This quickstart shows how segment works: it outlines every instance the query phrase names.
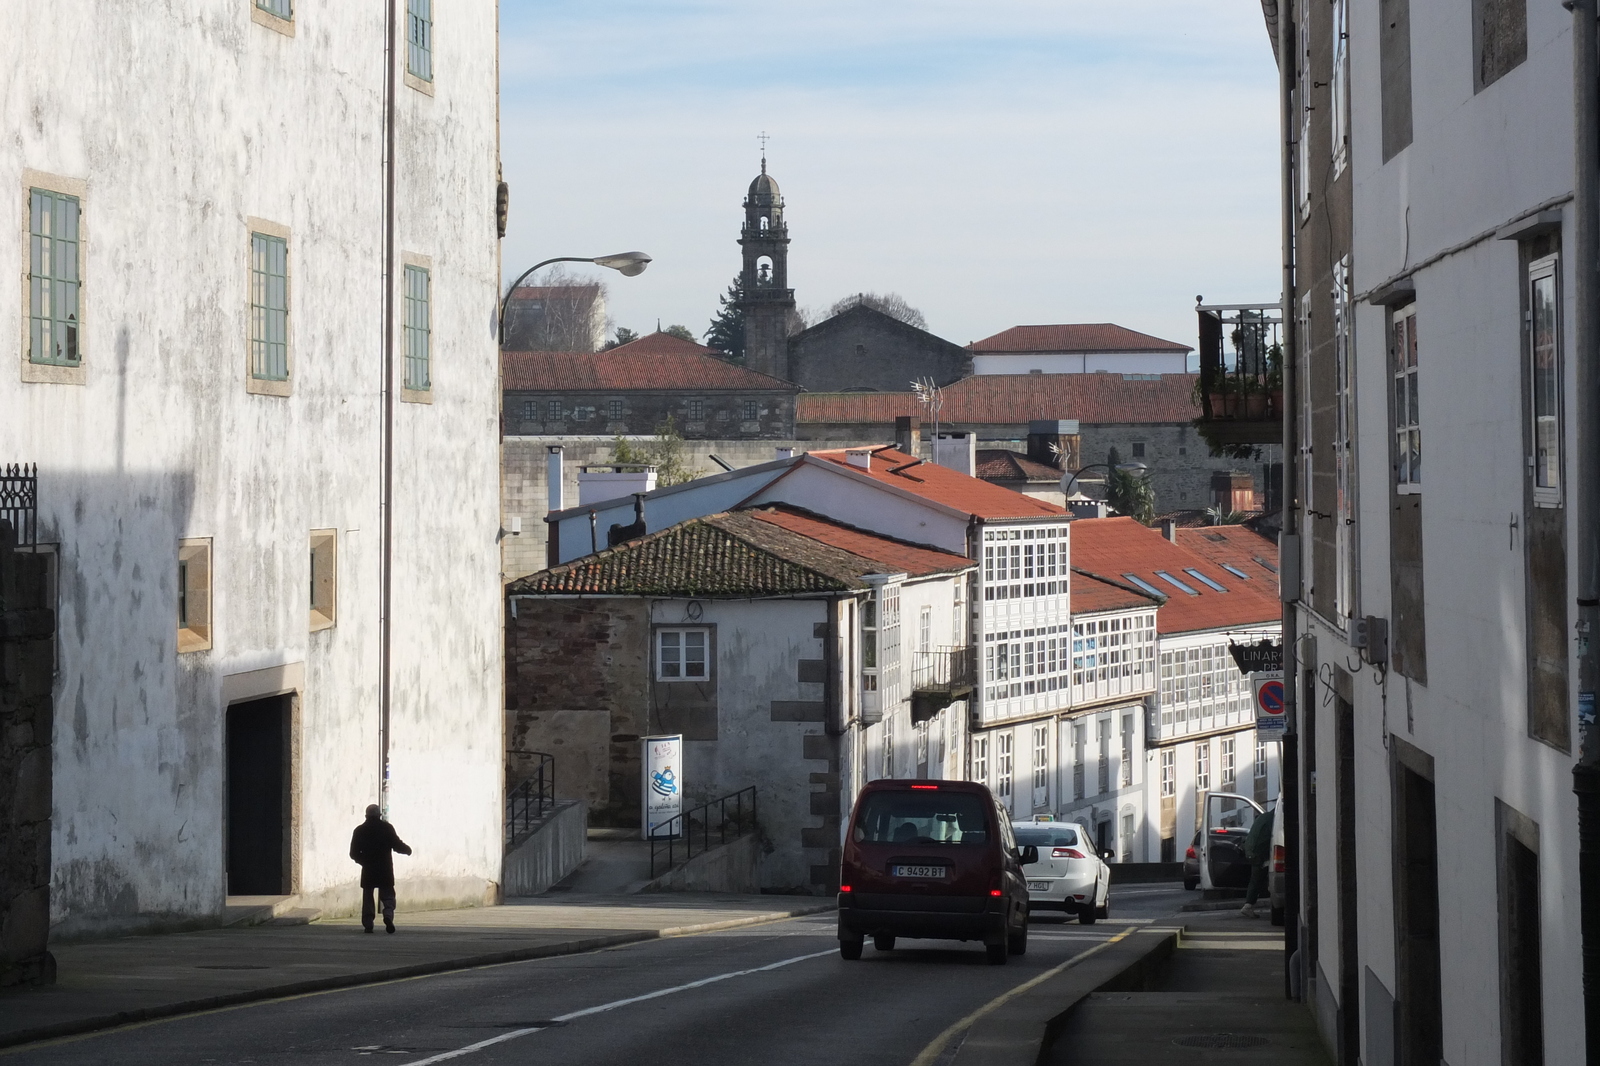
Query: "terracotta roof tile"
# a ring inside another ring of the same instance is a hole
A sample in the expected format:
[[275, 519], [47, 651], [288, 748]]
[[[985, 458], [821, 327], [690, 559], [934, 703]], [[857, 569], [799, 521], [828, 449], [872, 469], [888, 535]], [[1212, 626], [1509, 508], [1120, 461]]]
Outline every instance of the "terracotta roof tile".
[[1007, 481], [1024, 480], [1042, 482], [1060, 482], [1063, 471], [1046, 464], [1037, 462], [1009, 449], [978, 449], [976, 453], [977, 467], [977, 476], [988, 481]]
[[[635, 349], [632, 344], [597, 353], [546, 352], [502, 352], [502, 387], [506, 390], [587, 392], [672, 390], [798, 392], [798, 386], [697, 351], [668, 352]], [[679, 344], [688, 345], [677, 338], [668, 338]]]
[[1275, 596], [1278, 591], [1278, 550], [1275, 542], [1240, 525], [1176, 529], [1177, 543], [1218, 565], [1227, 564], [1243, 571], [1253, 579], [1260, 580], [1269, 586]]
[[705, 346], [684, 338], [659, 330], [608, 350], [615, 353], [640, 354], [666, 354], [673, 355], [694, 353], [712, 355], [718, 355], [717, 349]]
[[956, 510], [985, 519], [1029, 518], [1059, 516], [1067, 514], [1063, 508], [984, 481], [942, 466], [922, 461], [889, 447], [873, 449], [868, 469], [848, 464], [845, 449], [811, 452], [813, 457], [838, 464], [880, 483], [895, 486]]
[[[1078, 520], [1071, 525], [1071, 556], [1073, 565], [1116, 580], [1127, 581], [1126, 574], [1132, 574], [1169, 597], [1158, 613], [1158, 632], [1166, 634], [1261, 625], [1281, 620], [1281, 607], [1275, 590], [1258, 581], [1243, 582], [1211, 561], [1130, 518]], [[1192, 595], [1172, 586], [1156, 575], [1156, 571], [1166, 572], [1195, 591]], [[1193, 568], [1229, 591], [1218, 592], [1184, 571]]]
[[986, 353], [1174, 351], [1186, 352], [1192, 350], [1191, 346], [1162, 339], [1110, 323], [1087, 323], [1015, 326], [967, 346], [970, 351]]
[[[1161, 375], [1159, 380], [1127, 380], [1121, 374], [1095, 373], [1088, 374], [984, 375], [966, 378], [943, 389], [942, 421], [954, 425], [1023, 423], [1031, 420], [1074, 419], [1091, 424], [1189, 424], [1202, 413], [1192, 398], [1197, 375]], [[797, 397], [797, 423], [859, 423], [889, 426], [897, 416], [926, 417], [914, 394], [906, 393], [804, 393]]]
[[604, 595], [746, 597], [844, 591], [868, 587], [862, 579], [867, 574], [906, 571], [921, 575], [966, 569], [973, 564], [966, 557], [911, 545], [796, 512], [774, 510], [721, 513], [687, 521], [608, 550], [518, 579], [507, 587], [511, 595]]
[[1164, 602], [1164, 598], [1150, 595], [1129, 585], [1073, 566], [1070, 590], [1071, 611], [1074, 615], [1107, 611], [1155, 607]]

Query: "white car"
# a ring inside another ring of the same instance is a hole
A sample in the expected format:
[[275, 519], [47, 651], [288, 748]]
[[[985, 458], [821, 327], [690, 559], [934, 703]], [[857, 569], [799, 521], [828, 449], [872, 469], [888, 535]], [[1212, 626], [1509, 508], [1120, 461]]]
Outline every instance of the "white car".
[[1039, 861], [1023, 868], [1029, 893], [1030, 909], [1054, 909], [1076, 914], [1081, 924], [1087, 925], [1109, 916], [1109, 867], [1097, 853], [1087, 830], [1077, 823], [1047, 821], [1025, 821], [1012, 824], [1018, 847], [1033, 845], [1038, 849]]

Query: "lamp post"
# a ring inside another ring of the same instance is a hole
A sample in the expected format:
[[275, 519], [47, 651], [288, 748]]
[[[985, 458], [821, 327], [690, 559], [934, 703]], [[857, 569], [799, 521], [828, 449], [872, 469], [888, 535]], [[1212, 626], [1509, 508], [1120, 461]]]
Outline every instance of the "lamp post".
[[1138, 462], [1130, 462], [1113, 465], [1103, 463], [1086, 465], [1070, 475], [1063, 478], [1061, 486], [1064, 497], [1070, 499], [1072, 492], [1072, 488], [1082, 474], [1094, 469], [1105, 469], [1109, 474], [1113, 469], [1118, 472], [1142, 474], [1148, 470], [1147, 464]]
[[583, 257], [555, 257], [537, 263], [522, 273], [506, 291], [499, 308], [498, 323], [498, 343], [504, 345], [504, 323], [511, 296], [526, 278], [542, 267], [561, 262], [575, 262], [588, 263], [616, 270], [628, 277], [636, 276], [644, 271], [652, 259], [648, 254], [636, 251], [591, 258]]

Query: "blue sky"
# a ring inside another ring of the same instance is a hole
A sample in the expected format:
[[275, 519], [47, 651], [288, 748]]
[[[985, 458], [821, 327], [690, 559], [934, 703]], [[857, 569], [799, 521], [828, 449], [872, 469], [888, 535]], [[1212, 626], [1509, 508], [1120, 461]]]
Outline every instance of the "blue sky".
[[769, 132], [768, 162], [789, 206], [790, 278], [800, 306], [819, 310], [853, 291], [896, 291], [925, 313], [934, 332], [963, 345], [1016, 324], [1109, 321], [1193, 345], [1195, 295], [1222, 303], [1277, 299], [1279, 284], [1276, 72], [1257, 0], [767, 0], [501, 0], [502, 156], [513, 204], [503, 260], [507, 281], [540, 258], [641, 249], [656, 258], [647, 273], [629, 280], [605, 270], [614, 322], [641, 331], [680, 322], [701, 335], [739, 264], [740, 202], [760, 163], [756, 133]]

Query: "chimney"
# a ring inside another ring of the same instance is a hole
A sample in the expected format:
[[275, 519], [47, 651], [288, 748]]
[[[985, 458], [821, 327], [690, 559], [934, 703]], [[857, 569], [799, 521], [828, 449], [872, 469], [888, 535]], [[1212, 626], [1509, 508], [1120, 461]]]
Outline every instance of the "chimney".
[[1171, 518], [1162, 518], [1160, 521], [1160, 530], [1163, 537], [1169, 541], [1175, 543], [1177, 542], [1176, 531], [1176, 521]]
[[788, 447], [780, 446], [775, 449], [776, 459], [780, 460], [789, 459], [793, 457], [795, 450], [793, 447]]
[[564, 474], [563, 445], [549, 445], [547, 449], [547, 512], [554, 513], [564, 509]]
[[897, 450], [912, 457], [919, 457], [920, 443], [920, 430], [919, 421], [916, 416], [897, 416], [895, 420], [895, 445]]
[[976, 437], [974, 432], [940, 432], [933, 441], [933, 462], [969, 476], [975, 476], [976, 463], [975, 452]]
[[1081, 466], [1081, 441], [1079, 420], [1030, 420], [1029, 425], [1026, 456], [1030, 460], [1052, 466], [1063, 471], [1077, 471]]
[[872, 452], [872, 448], [848, 448], [846, 452], [846, 460], [848, 465], [862, 469], [870, 469], [870, 463]]

